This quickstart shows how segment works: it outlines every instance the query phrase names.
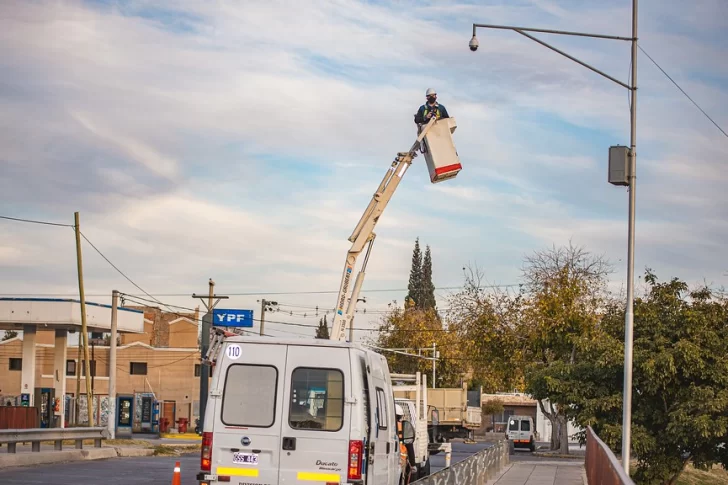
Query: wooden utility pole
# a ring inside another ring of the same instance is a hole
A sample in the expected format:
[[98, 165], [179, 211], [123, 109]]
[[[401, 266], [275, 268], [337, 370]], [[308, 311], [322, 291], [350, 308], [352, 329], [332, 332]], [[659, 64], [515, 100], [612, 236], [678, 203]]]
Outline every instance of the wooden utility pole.
[[275, 301], [269, 301], [265, 299], [261, 299], [261, 306], [260, 329], [260, 336], [264, 336], [264, 331], [265, 313], [268, 305], [275, 306], [279, 304]]
[[117, 341], [118, 314], [119, 292], [113, 289], [112, 294], [111, 325], [110, 345], [109, 356], [109, 407], [108, 428], [111, 439], [115, 439], [115, 425], [118, 411], [116, 408], [116, 381]]
[[76, 241], [77, 262], [79, 291], [81, 312], [81, 320], [82, 324], [81, 335], [83, 339], [84, 363], [88, 414], [89, 419], [88, 424], [89, 427], [94, 427], [93, 410], [93, 399], [91, 387], [89, 353], [88, 339], [87, 320], [83, 279], [82, 255], [81, 242], [81, 235], [79, 217], [79, 212], [74, 212], [74, 226]]
[[[199, 417], [201, 425], [204, 421], [209, 384], [210, 368], [209, 364], [204, 363], [204, 359], [209, 347], [211, 329], [213, 325], [213, 312], [214, 308], [221, 299], [227, 299], [229, 296], [220, 296], [214, 294], [214, 282], [210, 277], [208, 295], [206, 304], [202, 296], [192, 295], [193, 298], [200, 298], [207, 307], [207, 313], [203, 316], [201, 324], [200, 353], [201, 360], [200, 373]], [[213, 302], [214, 298], [218, 300]]]

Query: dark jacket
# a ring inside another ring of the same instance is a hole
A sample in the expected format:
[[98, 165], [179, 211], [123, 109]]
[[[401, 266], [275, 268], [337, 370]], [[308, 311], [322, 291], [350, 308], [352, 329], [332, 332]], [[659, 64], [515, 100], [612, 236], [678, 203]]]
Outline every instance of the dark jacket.
[[427, 119], [427, 115], [430, 111], [434, 111], [438, 119], [445, 118], [449, 118], [449, 115], [444, 105], [437, 103], [431, 107], [428, 102], [420, 107], [415, 117], [415, 124], [426, 124], [429, 120]]

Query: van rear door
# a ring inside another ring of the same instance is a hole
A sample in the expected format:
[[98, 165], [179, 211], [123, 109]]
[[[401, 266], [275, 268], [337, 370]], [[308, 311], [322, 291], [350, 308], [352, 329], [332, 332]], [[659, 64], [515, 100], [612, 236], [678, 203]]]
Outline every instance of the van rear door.
[[223, 363], [227, 365], [220, 376], [223, 392], [217, 405], [213, 437], [213, 473], [234, 478], [233, 483], [245, 482], [244, 476], [251, 478], [253, 482], [278, 485], [278, 469], [280, 461], [280, 434], [282, 419], [284, 375], [287, 350], [285, 345], [248, 344], [230, 342], [224, 347], [225, 356]]
[[351, 414], [350, 406], [344, 402], [351, 393], [351, 374], [349, 348], [302, 346], [290, 345], [287, 356], [283, 410], [279, 481], [283, 484], [304, 482], [333, 483], [346, 483], [348, 470], [349, 435]]

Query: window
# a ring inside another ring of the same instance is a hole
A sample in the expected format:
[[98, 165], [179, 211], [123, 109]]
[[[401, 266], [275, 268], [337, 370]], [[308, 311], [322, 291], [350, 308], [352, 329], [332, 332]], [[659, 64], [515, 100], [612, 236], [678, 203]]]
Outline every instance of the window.
[[147, 375], [147, 363], [145, 362], [130, 362], [130, 374], [133, 375]]
[[[194, 376], [196, 377], [200, 377], [201, 373], [201, 364], [195, 364], [194, 371]], [[209, 365], [209, 377], [212, 377], [213, 373], [213, 367]]]
[[386, 403], [386, 399], [384, 391], [380, 388], [376, 388], [377, 396], [377, 415], [379, 419], [378, 425], [379, 429], [386, 430], [388, 427], [388, 416]]
[[343, 373], [338, 370], [328, 369], [298, 368], [293, 371], [291, 381], [291, 396], [289, 422], [291, 428], [326, 431], [338, 431], [343, 427], [344, 405], [344, 384]]
[[[89, 365], [91, 376], [96, 376], [96, 362], [95, 360], [91, 360], [90, 362], [89, 360]], [[85, 360], [82, 360], [81, 368], [82, 376], [86, 376]]]
[[521, 423], [521, 431], [530, 431], [530, 422], [527, 420], [522, 420]]
[[22, 359], [20, 358], [10, 358], [9, 361], [9, 370], [14, 371], [21, 371], [22, 369]]
[[75, 376], [76, 374], [76, 361], [74, 360], [67, 360], [66, 363], [66, 375], [69, 376]]
[[514, 420], [510, 420], [509, 425], [509, 431], [518, 431], [518, 421]]
[[267, 428], [274, 424], [275, 416], [278, 372], [276, 368], [272, 366], [245, 364], [233, 364], [228, 367], [225, 380], [224, 393], [222, 407], [222, 421], [225, 425], [257, 427]]

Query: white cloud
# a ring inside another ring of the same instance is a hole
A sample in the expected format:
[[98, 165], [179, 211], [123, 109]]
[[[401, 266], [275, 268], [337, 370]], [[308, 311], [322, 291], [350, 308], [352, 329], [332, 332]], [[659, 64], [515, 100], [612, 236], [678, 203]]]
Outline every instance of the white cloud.
[[[161, 22], [143, 1], [111, 7], [80, 3], [5, 2], [1, 5], [0, 64], [4, 77], [0, 101], [0, 193], [4, 214], [68, 221], [73, 210], [81, 210], [84, 232], [119, 266], [152, 293], [185, 293], [214, 276], [220, 288], [254, 291], [336, 290], [351, 232], [394, 156], [411, 145], [416, 130], [411, 118], [428, 86], [435, 86], [459, 125], [454, 137], [465, 169], [455, 180], [431, 186], [421, 157], [417, 158], [379, 224], [364, 288], [405, 287], [414, 238], [433, 247], [438, 286], [457, 285], [465, 262], [478, 260], [495, 282], [517, 281], [523, 253], [573, 238], [618, 262], [626, 251], [626, 194], [605, 183], [608, 145], [628, 142], [627, 92], [513, 32], [479, 32], [482, 48], [474, 55], [466, 48], [473, 20], [625, 34], [628, 5], [587, 7], [558, 3], [475, 5], [439, 2], [380, 5], [344, 0], [309, 5], [286, 2], [205, 3], [184, 1], [166, 2], [166, 21], [181, 12], [188, 24]], [[638, 267], [653, 266], [661, 274], [726, 281], [715, 262], [724, 260], [726, 202], [723, 137], [641, 56], [638, 131]], [[75, 292], [74, 240], [62, 231], [2, 223], [0, 269], [11, 276], [0, 283], [0, 291]], [[679, 36], [654, 19], [657, 7], [645, 6], [642, 41], [722, 124], [728, 123], [728, 92], [711, 80], [726, 75], [719, 43], [698, 35], [692, 17]], [[556, 38], [553, 43], [626, 80], [629, 57], [625, 45]], [[88, 286], [99, 292], [133, 288], [87, 248]], [[658, 7], [665, 22], [675, 22], [686, 7], [672, 1]], [[289, 301], [332, 305], [335, 295], [288, 297]], [[368, 306], [377, 308], [405, 294], [373, 294]], [[722, 3], [704, 2], [699, 11], [722, 12]], [[708, 22], [722, 40], [720, 15], [712, 15]], [[239, 304], [254, 305], [256, 301], [240, 297]], [[187, 296], [172, 303], [191, 305]]]

